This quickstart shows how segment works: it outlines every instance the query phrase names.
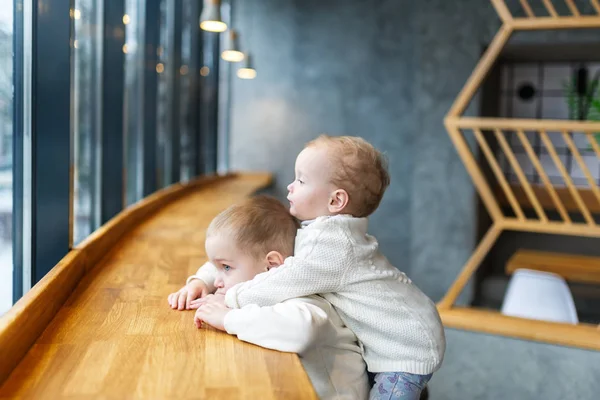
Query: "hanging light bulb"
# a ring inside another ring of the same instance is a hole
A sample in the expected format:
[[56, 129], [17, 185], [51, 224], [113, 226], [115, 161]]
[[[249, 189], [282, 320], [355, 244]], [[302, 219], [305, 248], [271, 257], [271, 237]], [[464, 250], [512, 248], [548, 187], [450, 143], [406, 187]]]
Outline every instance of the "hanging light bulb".
[[245, 62], [243, 67], [239, 69], [238, 68], [237, 74], [238, 78], [243, 79], [254, 79], [257, 75], [256, 71], [253, 67], [252, 59], [251, 58], [250, 54], [246, 53], [245, 56]]
[[200, 28], [206, 31], [215, 32], [223, 32], [227, 30], [227, 25], [222, 21], [221, 16], [220, 8], [221, 2], [220, 0], [204, 0], [204, 4], [202, 12], [200, 18]]
[[225, 49], [222, 53], [221, 56], [223, 60], [231, 62], [241, 62], [244, 58], [244, 54], [239, 50], [238, 37], [237, 33], [233, 28], [229, 32], [229, 36], [227, 46], [226, 44]]

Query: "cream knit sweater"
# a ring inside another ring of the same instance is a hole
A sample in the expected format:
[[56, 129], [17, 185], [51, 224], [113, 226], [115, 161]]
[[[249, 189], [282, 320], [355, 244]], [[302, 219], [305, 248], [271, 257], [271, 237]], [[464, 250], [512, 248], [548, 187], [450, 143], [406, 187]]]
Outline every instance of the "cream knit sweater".
[[253, 280], [236, 285], [226, 292], [226, 304], [231, 308], [239, 308], [252, 304], [260, 306], [271, 306], [289, 299], [320, 294], [335, 307], [344, 322], [357, 336], [363, 349], [363, 356], [370, 372], [404, 372], [424, 375], [436, 371], [442, 363], [445, 350], [445, 338], [442, 324], [434, 303], [412, 283], [406, 275], [395, 268], [379, 251], [376, 239], [367, 234], [368, 219], [340, 215], [331, 217], [320, 217], [298, 231], [295, 244], [295, 256], [287, 258], [282, 266], [256, 276]]

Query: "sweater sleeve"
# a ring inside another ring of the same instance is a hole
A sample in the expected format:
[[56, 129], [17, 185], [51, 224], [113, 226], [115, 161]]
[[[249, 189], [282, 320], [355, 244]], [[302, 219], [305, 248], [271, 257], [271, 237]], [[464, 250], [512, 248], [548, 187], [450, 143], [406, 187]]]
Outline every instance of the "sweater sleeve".
[[217, 274], [217, 269], [211, 262], [207, 262], [201, 266], [195, 274], [187, 278], [186, 283], [187, 284], [194, 279], [198, 279], [203, 281], [207, 286], [210, 292], [214, 292], [215, 289], [214, 284]]
[[231, 308], [239, 308], [251, 304], [255, 304], [259, 306], [270, 306], [289, 299], [318, 294], [328, 293], [336, 291], [343, 283], [346, 271], [351, 265], [352, 246], [345, 233], [340, 229], [314, 229], [297, 243], [295, 256], [286, 258], [283, 265], [256, 276], [250, 281], [238, 284], [229, 289], [226, 294], [226, 305]]
[[323, 336], [335, 334], [335, 329], [330, 327], [331, 323], [326, 312], [321, 308], [311, 302], [307, 302], [302, 299], [293, 299], [273, 306], [262, 307], [255, 305], [249, 305], [240, 309], [232, 310], [225, 316], [224, 327], [229, 334], [236, 335], [240, 340], [258, 345], [270, 349], [301, 354], [314, 345], [317, 341], [327, 340]]

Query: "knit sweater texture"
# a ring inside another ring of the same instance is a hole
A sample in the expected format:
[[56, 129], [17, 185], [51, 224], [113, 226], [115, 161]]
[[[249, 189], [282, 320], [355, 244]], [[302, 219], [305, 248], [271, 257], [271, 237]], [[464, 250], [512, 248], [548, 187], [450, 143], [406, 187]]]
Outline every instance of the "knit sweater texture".
[[260, 306], [272, 306], [285, 300], [319, 294], [333, 305], [344, 322], [358, 337], [369, 372], [404, 372], [423, 375], [435, 372], [442, 363], [445, 350], [445, 338], [443, 326], [435, 305], [406, 275], [393, 266], [379, 250], [377, 240], [367, 233], [368, 219], [344, 215], [320, 217], [299, 229], [296, 238], [294, 256], [286, 258], [284, 264], [279, 267], [258, 275], [252, 280], [236, 285], [226, 292], [226, 304], [232, 308], [240, 308], [252, 304]]

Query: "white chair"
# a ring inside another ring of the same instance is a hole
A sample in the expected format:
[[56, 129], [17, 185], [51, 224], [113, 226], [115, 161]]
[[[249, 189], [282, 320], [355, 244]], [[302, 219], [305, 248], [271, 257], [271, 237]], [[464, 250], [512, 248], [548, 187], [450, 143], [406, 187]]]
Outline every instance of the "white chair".
[[513, 274], [507, 288], [501, 311], [505, 315], [539, 320], [577, 324], [578, 319], [572, 295], [564, 279], [556, 274], [525, 269], [518, 269]]

